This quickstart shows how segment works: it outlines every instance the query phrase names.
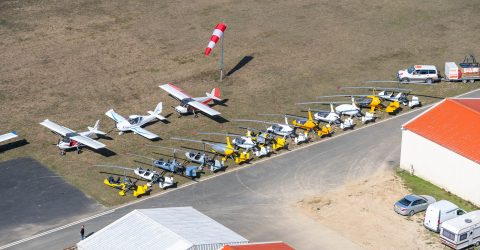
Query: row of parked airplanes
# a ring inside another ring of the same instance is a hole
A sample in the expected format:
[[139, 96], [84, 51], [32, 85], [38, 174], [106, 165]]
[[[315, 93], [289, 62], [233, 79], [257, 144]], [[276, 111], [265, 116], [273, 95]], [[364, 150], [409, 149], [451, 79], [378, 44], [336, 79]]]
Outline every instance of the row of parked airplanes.
[[[298, 103], [296, 105], [304, 105], [323, 104], [330, 105], [330, 110], [319, 110], [307, 108], [308, 116], [302, 117], [286, 114], [259, 114], [263, 115], [284, 117], [284, 123], [260, 120], [240, 119], [234, 119], [233, 122], [258, 123], [264, 124], [266, 128], [238, 127], [246, 130], [246, 134], [200, 132], [196, 134], [225, 136], [225, 143], [174, 137], [172, 140], [203, 144], [203, 150], [189, 150], [151, 145], [151, 146], [173, 151], [173, 160], [156, 159], [141, 155], [131, 154], [132, 156], [145, 158], [151, 161], [152, 167], [159, 168], [160, 172], [139, 167], [134, 169], [121, 166], [107, 165], [97, 165], [98, 167], [115, 168], [125, 171], [123, 180], [111, 177], [104, 180], [105, 185], [120, 189], [119, 195], [125, 195], [127, 191], [132, 191], [135, 197], [144, 194], [150, 190], [151, 184], [157, 184], [163, 189], [176, 185], [172, 176], [165, 176], [166, 171], [194, 179], [206, 168], [213, 172], [223, 169], [228, 158], [232, 158], [238, 164], [249, 161], [252, 154], [258, 157], [269, 156], [273, 151], [287, 147], [287, 140], [290, 139], [296, 144], [310, 141], [309, 133], [313, 132], [321, 137], [333, 134], [332, 126], [337, 126], [344, 130], [353, 128], [355, 124], [353, 119], [357, 117], [364, 123], [375, 121], [374, 111], [384, 111], [391, 114], [398, 112], [401, 104], [411, 108], [421, 105], [417, 95], [408, 100], [409, 89], [372, 87], [345, 87], [341, 89], [366, 89], [374, 92], [367, 95], [342, 95], [324, 96], [320, 98], [341, 97], [351, 97], [349, 102], [318, 101]], [[68, 150], [75, 149], [79, 152], [83, 145], [97, 150], [107, 146], [96, 139], [108, 134], [99, 130], [99, 121], [92, 127], [88, 127], [88, 131], [78, 133], [47, 119], [40, 123], [62, 138], [57, 143], [62, 155]], [[221, 115], [208, 104], [213, 101], [221, 104], [220, 90], [215, 88], [203, 97], [192, 97], [178, 87], [172, 84], [166, 84], [158, 86], [179, 101], [180, 105], [174, 108], [180, 115], [202, 113], [212, 117]], [[162, 102], [152, 111], [147, 111], [148, 115], [130, 115], [127, 119], [111, 109], [104, 113], [115, 122], [120, 135], [126, 132], [132, 132], [149, 139], [157, 139], [157, 135], [142, 127], [157, 119], [165, 122], [167, 118], [161, 115], [162, 111]], [[131, 171], [140, 178], [148, 181], [149, 185], [137, 186], [126, 176], [126, 171]], [[0, 136], [0, 142], [16, 137], [16, 133], [13, 132]], [[187, 160], [183, 163], [176, 158], [176, 152], [184, 152]], [[187, 162], [199, 164], [196, 166], [188, 166]], [[368, 108], [368, 112], [362, 113], [361, 108]], [[222, 156], [221, 160], [216, 160], [215, 156]], [[212, 150], [206, 152], [206, 146]], [[304, 130], [297, 134], [297, 129]], [[342, 121], [342, 115], [347, 117]], [[390, 103], [384, 105], [385, 100]], [[290, 124], [288, 118], [293, 119]]]

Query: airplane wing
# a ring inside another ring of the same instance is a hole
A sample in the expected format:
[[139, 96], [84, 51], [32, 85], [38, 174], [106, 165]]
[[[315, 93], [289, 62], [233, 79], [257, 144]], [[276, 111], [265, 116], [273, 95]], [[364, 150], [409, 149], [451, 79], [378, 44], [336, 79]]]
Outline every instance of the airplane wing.
[[76, 132], [63, 126], [57, 124], [47, 119], [40, 123], [40, 124], [57, 133], [61, 135], [61, 136], [65, 136], [70, 133], [74, 133]]
[[15, 133], [17, 132], [12, 131], [14, 132], [11, 132], [6, 134], [0, 135], [0, 142], [6, 141], [16, 137], [19, 136]]
[[111, 109], [109, 110], [104, 114], [106, 115], [116, 122], [117, 123], [127, 120], [125, 118], [117, 113], [112, 109]]
[[140, 135], [149, 139], [154, 139], [159, 137], [159, 136], [140, 127], [133, 127], [135, 128], [131, 128], [130, 130]]
[[158, 86], [167, 92], [171, 95], [180, 100], [191, 98], [193, 98], [187, 94], [180, 88], [172, 84], [165, 84]]
[[82, 144], [95, 149], [98, 149], [106, 147], [106, 145], [102, 143], [85, 136], [83, 136], [79, 134], [74, 133], [70, 133], [66, 135], [66, 136], [73, 140], [74, 140]]
[[187, 104], [197, 109], [202, 111], [211, 116], [213, 116], [220, 115], [221, 113], [213, 109], [207, 105], [204, 104], [196, 101], [192, 101]]

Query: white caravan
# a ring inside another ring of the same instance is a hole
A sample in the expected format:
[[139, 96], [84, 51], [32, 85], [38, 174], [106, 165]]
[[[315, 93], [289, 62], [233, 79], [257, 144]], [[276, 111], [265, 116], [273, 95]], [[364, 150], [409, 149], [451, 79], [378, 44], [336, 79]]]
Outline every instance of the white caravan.
[[427, 208], [425, 215], [424, 222], [424, 226], [428, 229], [435, 232], [439, 233], [441, 223], [459, 216], [465, 214], [466, 212], [458, 207], [458, 206], [446, 200], [440, 200], [440, 201], [430, 204]]
[[442, 243], [454, 249], [462, 249], [472, 245], [479, 246], [480, 244], [480, 210], [476, 210], [457, 217], [447, 221], [441, 224], [440, 231], [440, 235]]

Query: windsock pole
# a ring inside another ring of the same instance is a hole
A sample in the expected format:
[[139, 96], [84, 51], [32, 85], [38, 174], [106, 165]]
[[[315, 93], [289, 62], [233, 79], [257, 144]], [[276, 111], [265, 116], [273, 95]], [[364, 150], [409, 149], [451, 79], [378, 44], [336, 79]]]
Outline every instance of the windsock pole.
[[224, 38], [225, 36], [224, 33], [221, 39], [221, 49], [220, 66], [220, 82], [222, 82], [224, 75]]

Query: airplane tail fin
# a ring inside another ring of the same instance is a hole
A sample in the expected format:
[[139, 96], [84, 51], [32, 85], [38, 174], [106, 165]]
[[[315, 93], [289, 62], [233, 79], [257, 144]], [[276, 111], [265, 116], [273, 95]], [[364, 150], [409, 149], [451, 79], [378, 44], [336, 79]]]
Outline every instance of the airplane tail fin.
[[163, 110], [163, 106], [161, 101], [160, 103], [158, 103], [154, 111], [147, 111], [148, 114], [149, 112], [149, 114], [154, 116], [160, 120], [166, 120], [166, 117], [160, 115], [160, 114]]
[[102, 135], [106, 135], [106, 133], [102, 131], [99, 130], [99, 126], [100, 122], [101, 121], [97, 120], [93, 128], [89, 126], [88, 129], [91, 133], [99, 134]]
[[212, 89], [211, 93], [206, 93], [206, 96], [214, 100], [218, 101], [222, 101], [222, 99], [220, 97], [220, 90], [219, 88], [216, 88]]

